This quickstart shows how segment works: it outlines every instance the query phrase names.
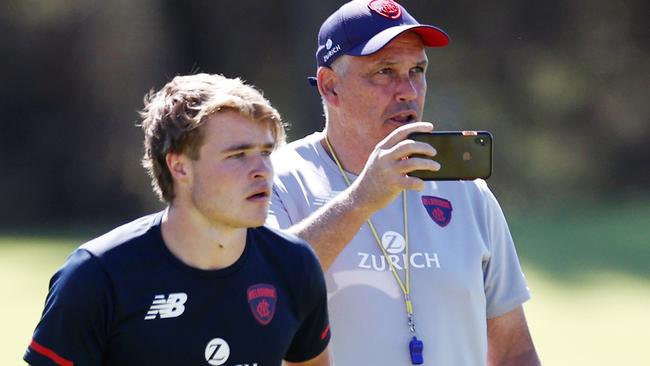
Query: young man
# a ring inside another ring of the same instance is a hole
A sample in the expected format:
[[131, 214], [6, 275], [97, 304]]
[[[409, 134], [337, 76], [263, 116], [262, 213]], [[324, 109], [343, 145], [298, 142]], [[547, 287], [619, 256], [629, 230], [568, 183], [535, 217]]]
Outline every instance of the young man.
[[435, 150], [429, 145], [407, 139], [408, 133], [432, 131], [433, 125], [421, 121], [426, 91], [425, 73], [428, 63], [424, 47], [439, 47], [448, 44], [448, 36], [438, 28], [418, 23], [401, 5], [389, 0], [357, 0], [344, 4], [323, 23], [318, 39], [316, 83], [322, 98], [326, 117], [325, 130], [296, 141], [273, 153], [276, 173], [269, 223], [289, 230], [306, 240], [314, 247], [326, 273], [333, 337], [333, 359], [337, 365], [404, 365], [408, 364], [447, 365], [539, 365], [521, 305], [530, 297], [508, 228], [500, 207], [484, 181], [425, 182], [407, 174], [415, 170], [438, 170], [440, 165], [431, 159], [408, 158], [416, 153], [435, 157]]
[[145, 151], [143, 163], [152, 178], [154, 190], [168, 206], [164, 211], [135, 220], [85, 244], [71, 254], [66, 263], [52, 278], [43, 314], [24, 358], [31, 365], [278, 365], [286, 359], [288, 365], [329, 365], [328, 349], [329, 331], [324, 278], [316, 257], [305, 243], [298, 239], [261, 226], [266, 219], [273, 175], [270, 154], [285, 138], [284, 128], [278, 113], [257, 90], [239, 80], [216, 75], [177, 76], [159, 91], [148, 95], [142, 115]]

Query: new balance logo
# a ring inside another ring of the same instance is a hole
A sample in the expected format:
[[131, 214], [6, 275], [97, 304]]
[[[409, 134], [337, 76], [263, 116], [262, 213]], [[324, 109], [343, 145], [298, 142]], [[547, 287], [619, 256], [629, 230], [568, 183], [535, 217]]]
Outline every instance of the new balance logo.
[[150, 320], [154, 319], [158, 316], [161, 318], [171, 318], [180, 316], [184, 312], [185, 308], [184, 304], [187, 300], [187, 294], [183, 293], [171, 293], [166, 299], [164, 295], [156, 295], [148, 312], [144, 318], [146, 320]]

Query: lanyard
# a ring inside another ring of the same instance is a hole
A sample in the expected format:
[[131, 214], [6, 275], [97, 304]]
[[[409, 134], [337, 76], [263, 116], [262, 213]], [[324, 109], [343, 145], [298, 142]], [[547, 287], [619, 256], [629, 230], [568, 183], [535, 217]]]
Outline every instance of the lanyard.
[[[406, 190], [402, 190], [402, 194], [404, 226], [405, 247], [406, 259], [404, 265], [405, 281], [403, 281], [397, 272], [394, 265], [382, 243], [370, 218], [367, 221], [376, 242], [384, 258], [388, 264], [392, 274], [398, 284], [403, 296], [405, 304], [409, 328], [413, 336], [409, 344], [409, 348], [411, 359], [413, 364], [423, 364], [422, 350], [423, 346], [422, 342], [416, 338], [415, 332], [414, 309], [410, 294], [410, 258], [409, 247], [408, 224], [407, 205]], [[325, 135], [325, 141], [338, 168], [347, 185], [351, 185], [349, 178], [338, 159], [334, 150], [329, 141], [328, 137]]]

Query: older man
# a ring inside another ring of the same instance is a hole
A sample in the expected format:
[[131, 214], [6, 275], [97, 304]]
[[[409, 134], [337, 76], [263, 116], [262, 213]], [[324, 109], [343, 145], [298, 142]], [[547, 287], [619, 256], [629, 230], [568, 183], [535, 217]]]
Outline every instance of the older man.
[[408, 363], [435, 365], [538, 365], [539, 361], [531, 339], [521, 304], [530, 297], [505, 219], [497, 202], [484, 181], [425, 182], [407, 174], [415, 170], [438, 170], [439, 164], [435, 160], [410, 157], [415, 154], [435, 156], [435, 148], [406, 138], [411, 132], [430, 132], [434, 126], [421, 122], [426, 90], [425, 73], [429, 63], [424, 48], [445, 46], [449, 40], [443, 31], [433, 26], [420, 24], [401, 5], [389, 0], [355, 0], [343, 5], [322, 24], [318, 39], [316, 84], [322, 98], [326, 117], [325, 129], [290, 144], [274, 153], [273, 159], [277, 172], [268, 223], [288, 229], [310, 243], [315, 249], [326, 272], [333, 336], [333, 356], [337, 365], [404, 365]]

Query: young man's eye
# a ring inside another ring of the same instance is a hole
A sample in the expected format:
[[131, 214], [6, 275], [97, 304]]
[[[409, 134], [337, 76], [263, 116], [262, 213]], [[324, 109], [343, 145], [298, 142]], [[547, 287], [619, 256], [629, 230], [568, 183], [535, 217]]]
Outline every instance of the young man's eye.
[[230, 159], [239, 159], [244, 157], [245, 155], [245, 153], [243, 152], [239, 152], [237, 153], [231, 154], [227, 156]]
[[264, 150], [260, 153], [264, 156], [270, 156], [272, 152], [272, 150]]

